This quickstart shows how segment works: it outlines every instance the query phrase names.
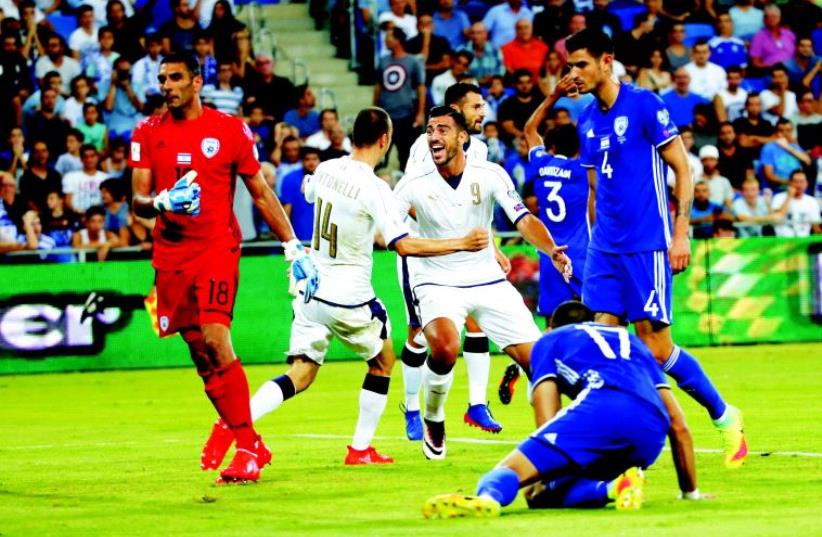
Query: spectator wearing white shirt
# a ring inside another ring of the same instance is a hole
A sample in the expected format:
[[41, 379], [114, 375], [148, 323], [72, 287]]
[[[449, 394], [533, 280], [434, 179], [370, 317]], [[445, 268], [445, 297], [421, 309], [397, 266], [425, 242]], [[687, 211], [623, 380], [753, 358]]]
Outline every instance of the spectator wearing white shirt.
[[417, 19], [415, 15], [406, 13], [406, 8], [408, 4], [407, 0], [390, 0], [390, 10], [379, 14], [378, 19], [378, 24], [381, 29], [380, 37], [382, 45], [381, 52], [383, 56], [391, 54], [385, 45], [385, 38], [387, 27], [391, 25], [400, 29], [404, 32], [406, 39], [410, 39], [414, 37], [418, 34], [417, 25]]
[[[306, 146], [314, 147], [322, 151], [328, 149], [332, 144], [332, 135], [335, 129], [339, 124], [339, 120], [337, 110], [328, 108], [330, 109], [323, 109], [320, 113], [320, 120], [321, 130], [308, 137], [305, 142]], [[342, 149], [350, 154], [351, 151], [351, 140], [345, 135], [342, 144]]]
[[46, 54], [38, 59], [35, 65], [35, 74], [36, 78], [41, 79], [48, 72], [55, 71], [59, 73], [61, 77], [61, 93], [67, 96], [70, 92], [69, 82], [75, 77], [81, 74], [80, 63], [70, 56], [65, 55], [65, 49], [63, 40], [58, 34], [51, 34], [47, 39]]
[[704, 145], [699, 151], [699, 157], [703, 170], [700, 179], [707, 183], [709, 190], [709, 200], [716, 205], [724, 206], [726, 209], [731, 210], [734, 195], [734, 191], [729, 180], [720, 174], [718, 168], [719, 151], [714, 145]]
[[727, 88], [726, 72], [722, 67], [709, 61], [711, 53], [706, 40], [700, 40], [694, 46], [691, 53], [691, 61], [683, 67], [691, 77], [690, 87], [690, 91], [706, 99], [711, 100], [721, 91]]
[[218, 65], [217, 85], [210, 85], [203, 86], [202, 95], [204, 101], [214, 106], [217, 110], [230, 115], [239, 116], [244, 95], [243, 90], [240, 86], [233, 86], [231, 82], [232, 78], [232, 67], [230, 62], [225, 62]]
[[748, 92], [740, 87], [743, 80], [743, 72], [741, 68], [737, 66], [732, 66], [727, 69], [726, 74], [727, 87], [717, 93], [713, 100], [715, 113], [719, 122], [732, 122], [743, 116]]
[[[21, 11], [22, 11], [21, 7], [22, 1], [6, 0], [0, 0], [0, 11], [2, 9], [3, 17], [7, 19], [16, 19], [24, 22]], [[39, 24], [43, 20], [45, 16], [42, 10], [38, 7], [36, 3], [33, 3], [35, 18], [35, 22]]]
[[85, 75], [89, 77], [96, 89], [96, 94], [99, 99], [103, 99], [108, 92], [114, 64], [116, 60], [120, 57], [119, 53], [113, 50], [115, 41], [113, 28], [106, 26], [102, 26], [98, 31], [97, 35], [98, 37], [99, 49], [84, 58], [81, 67]]
[[789, 79], [787, 70], [782, 64], [777, 64], [771, 70], [771, 89], [765, 90], [760, 93], [760, 97], [763, 111], [763, 116], [773, 121], [777, 120], [781, 117], [791, 117], [798, 113], [798, 107], [796, 94], [789, 89]]
[[95, 23], [93, 8], [88, 5], [84, 5], [79, 8], [77, 15], [78, 26], [70, 35], [68, 44], [73, 58], [79, 61], [83, 65], [88, 56], [99, 50], [98, 29]]
[[775, 227], [776, 236], [795, 237], [805, 237], [810, 235], [812, 230], [814, 234], [822, 233], [822, 227], [820, 223], [820, 207], [816, 199], [806, 193], [808, 181], [804, 171], [796, 170], [791, 174], [790, 181], [787, 191], [776, 194], [773, 198], [771, 208], [775, 210], [784, 210], [786, 216], [785, 223]]
[[66, 100], [61, 117], [69, 122], [72, 127], [83, 121], [83, 106], [88, 102], [97, 104], [97, 100], [90, 96], [92, 90], [89, 79], [85, 75], [80, 75], [71, 80], [71, 97]]
[[468, 70], [474, 56], [467, 50], [462, 50], [457, 52], [450, 69], [432, 79], [430, 90], [432, 101], [435, 106], [440, 106], [444, 104], [445, 100], [445, 94], [448, 88], [468, 77]]
[[508, 0], [507, 2], [494, 6], [487, 12], [482, 21], [489, 34], [490, 43], [499, 48], [514, 39], [516, 35], [515, 29], [515, 25], [518, 20], [524, 18], [533, 23], [534, 13], [524, 4], [522, 0]]
[[[742, 237], [763, 236], [764, 232], [763, 225], [783, 219], [785, 215], [783, 211], [771, 211], [769, 200], [760, 194], [759, 181], [753, 177], [749, 177], [742, 183], [742, 196], [734, 200], [732, 207], [735, 219], [739, 224], [737, 228], [738, 235]], [[770, 234], [774, 233], [770, 227]]]
[[160, 64], [163, 58], [161, 54], [162, 48], [162, 37], [158, 34], [150, 34], [146, 39], [146, 48], [147, 54], [135, 62], [132, 68], [131, 79], [135, 94], [139, 97], [141, 101], [145, 101], [148, 96], [161, 93], [158, 79]]
[[63, 190], [66, 195], [66, 206], [71, 210], [82, 213], [92, 206], [101, 204], [100, 184], [109, 177], [103, 172], [98, 170], [99, 156], [95, 147], [90, 144], [84, 144], [80, 151], [83, 169], [79, 171], [70, 172], [63, 177]]

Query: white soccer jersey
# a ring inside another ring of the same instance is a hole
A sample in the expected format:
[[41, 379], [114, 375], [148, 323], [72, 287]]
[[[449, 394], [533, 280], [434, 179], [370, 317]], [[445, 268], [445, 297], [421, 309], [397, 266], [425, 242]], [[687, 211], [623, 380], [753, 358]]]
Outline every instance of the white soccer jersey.
[[[457, 186], [453, 188], [440, 175], [435, 168], [406, 175], [399, 183], [394, 192], [403, 215], [414, 207], [420, 236], [435, 239], [464, 237], [472, 228], [485, 228], [491, 233], [494, 203], [499, 203], [511, 221], [515, 223], [530, 213], [521, 201], [511, 179], [501, 166], [484, 161], [469, 160]], [[506, 279], [495, 258], [494, 246], [490, 243], [487, 248], [478, 252], [458, 252], [442, 256], [416, 259], [411, 285], [415, 287], [423, 283], [452, 286], [473, 286]]]
[[[405, 171], [406, 174], [411, 173], [418, 169], [429, 171], [435, 167], [431, 156], [426, 134], [421, 134], [411, 147]], [[469, 145], [465, 153], [469, 160], [487, 161], [488, 149], [486, 143], [476, 136], [471, 136]]]
[[320, 276], [320, 283], [316, 297], [329, 303], [351, 306], [367, 302], [376, 297], [371, 284], [374, 231], [379, 231], [389, 245], [408, 234], [409, 230], [402, 220], [402, 215], [388, 185], [374, 174], [373, 170], [365, 163], [345, 157], [322, 162], [305, 183], [305, 199], [314, 205], [314, 230], [310, 254], [318, 269]]

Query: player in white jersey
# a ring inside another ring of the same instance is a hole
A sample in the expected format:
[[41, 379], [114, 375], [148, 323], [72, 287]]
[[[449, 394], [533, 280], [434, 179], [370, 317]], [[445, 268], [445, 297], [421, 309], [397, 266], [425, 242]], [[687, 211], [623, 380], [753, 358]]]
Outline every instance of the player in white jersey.
[[358, 113], [353, 130], [354, 147], [351, 156], [325, 161], [304, 182], [305, 199], [314, 204], [315, 225], [310, 255], [321, 275], [321, 283], [310, 299], [299, 289], [292, 305], [294, 314], [287, 360], [290, 366], [286, 373], [265, 383], [251, 399], [251, 415], [255, 421], [279, 407], [283, 401], [306, 389], [312, 384], [323, 361], [332, 338], [336, 336], [352, 351], [367, 362], [368, 368], [359, 397], [359, 416], [354, 436], [345, 459], [345, 464], [377, 464], [394, 462], [391, 458], [380, 454], [370, 445], [386, 403], [390, 377], [395, 358], [390, 337], [390, 323], [384, 306], [375, 295], [371, 283], [374, 234], [379, 231], [389, 245], [401, 255], [421, 256], [450, 254], [461, 251], [480, 251], [488, 247], [488, 232], [484, 229], [473, 229], [457, 238], [446, 240], [435, 240], [411, 237], [388, 185], [374, 174], [374, 166], [383, 159], [391, 143], [392, 125], [386, 112], [379, 108], [368, 108]]
[[[416, 314], [410, 287], [410, 279], [416, 265], [416, 260], [407, 257], [397, 256], [397, 272], [405, 303], [408, 334], [401, 356], [405, 397], [402, 407], [406, 423], [406, 436], [413, 441], [422, 440], [423, 433], [420, 412], [419, 393], [422, 381], [422, 369], [427, 353], [427, 346]], [[499, 433], [503, 427], [492, 416], [487, 405], [487, 389], [490, 367], [489, 340], [470, 316], [466, 321], [466, 337], [463, 353], [468, 374], [469, 392], [469, 405], [464, 417], [465, 423], [492, 433]], [[475, 135], [481, 132], [486, 110], [480, 87], [473, 84], [458, 83], [449, 87], [445, 94], [445, 104], [462, 113], [466, 120], [469, 134]], [[405, 173], [423, 170], [434, 170], [435, 166], [429, 150], [426, 134], [422, 134], [412, 146]], [[487, 161], [487, 145], [476, 136], [471, 136], [465, 150], [468, 160]], [[510, 264], [505, 256], [497, 250], [498, 261], [510, 270]], [[408, 226], [416, 232], [416, 224], [413, 219], [407, 218]]]
[[[423, 453], [430, 459], [445, 458], [444, 405], [452, 379], [452, 370], [459, 351], [461, 332], [468, 314], [473, 316], [486, 334], [529, 373], [531, 347], [542, 335], [519, 294], [508, 281], [496, 260], [493, 245], [481, 251], [469, 253], [463, 252], [418, 260], [411, 282], [413, 297], [430, 351], [423, 380], [426, 404], [424, 420]], [[499, 203], [526, 240], [551, 256], [557, 269], [570, 278], [571, 267], [563, 246], [556, 246], [544, 224], [530, 213], [522, 202], [506, 172], [496, 164], [467, 159], [462, 149], [469, 136], [464, 116], [452, 108], [444, 106], [431, 109], [427, 130], [427, 138], [435, 169], [413, 172], [400, 182], [394, 192], [401, 209], [415, 217], [422, 237], [443, 239], [463, 235], [466, 230], [478, 227], [491, 230], [494, 203]]]

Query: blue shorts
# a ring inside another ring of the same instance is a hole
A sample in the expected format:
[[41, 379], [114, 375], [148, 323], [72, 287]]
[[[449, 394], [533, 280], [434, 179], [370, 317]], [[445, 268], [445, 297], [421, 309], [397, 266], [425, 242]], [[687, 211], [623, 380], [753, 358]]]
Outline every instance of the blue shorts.
[[[611, 480], [629, 468], [634, 466], [647, 467], [654, 463], [663, 448], [670, 423], [656, 408], [644, 401], [624, 392], [604, 388], [585, 392], [517, 447], [534, 465], [542, 475], [553, 479], [567, 475], [599, 480]], [[563, 467], [558, 453], [573, 464]]]
[[583, 302], [596, 313], [608, 313], [621, 317], [626, 317], [629, 322], [648, 320], [668, 325], [672, 323], [671, 299], [672, 295], [672, 275], [667, 252], [663, 250], [633, 253], [615, 254], [589, 248], [585, 266], [582, 295]]
[[[582, 295], [582, 272], [584, 263], [573, 263], [574, 273], [571, 279], [570, 283], [566, 283], [560, 272], [556, 270], [551, 261], [546, 255], [540, 253], [539, 297], [537, 308], [537, 314], [546, 317], [551, 316], [556, 307], [563, 302], [573, 299], [579, 299]], [[576, 270], [581, 270], [578, 275]]]

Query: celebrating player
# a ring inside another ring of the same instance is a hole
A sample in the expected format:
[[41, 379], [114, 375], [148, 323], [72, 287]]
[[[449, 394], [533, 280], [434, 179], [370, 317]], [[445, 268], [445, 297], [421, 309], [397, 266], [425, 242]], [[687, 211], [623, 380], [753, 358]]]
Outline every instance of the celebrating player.
[[[389, 115], [381, 108], [368, 108], [358, 113], [353, 130], [353, 150], [351, 156], [323, 162], [305, 181], [306, 200], [314, 204], [315, 221], [311, 252], [320, 274], [320, 286], [308, 302], [297, 297], [293, 302], [294, 318], [288, 355], [290, 367], [286, 373], [265, 383], [252, 398], [251, 407], [254, 421], [278, 408], [284, 401], [305, 390], [312, 384], [322, 364], [332, 337], [336, 336], [350, 349], [367, 362], [368, 368], [359, 397], [359, 419], [344, 463], [350, 465], [391, 463], [394, 459], [380, 454], [370, 445], [386, 404], [391, 371], [395, 361], [387, 312], [375, 295], [371, 285], [373, 242], [376, 230], [401, 256], [437, 256], [463, 251], [482, 251], [488, 247], [488, 232], [484, 229], [467, 229], [463, 237], [438, 240], [411, 237], [388, 185], [374, 174], [373, 169], [384, 157], [391, 144], [392, 127]], [[231, 442], [231, 438], [216, 429], [207, 443], [221, 459]]]
[[[495, 258], [494, 248], [490, 246], [482, 251], [419, 260], [412, 276], [412, 291], [430, 352], [423, 378], [426, 406], [424, 420], [423, 453], [430, 459], [443, 459], [446, 454], [444, 417], [444, 405], [453, 377], [452, 370], [459, 351], [461, 330], [468, 315], [473, 316], [486, 334], [528, 372], [530, 349], [541, 334], [521, 297], [507, 280]], [[563, 246], [556, 246], [545, 226], [525, 208], [507, 173], [496, 164], [466, 158], [463, 148], [469, 137], [464, 115], [452, 108], [442, 105], [431, 110], [427, 128], [427, 138], [435, 169], [412, 172], [399, 182], [395, 192], [403, 210], [415, 217], [422, 237], [447, 238], [457, 236], [474, 227], [490, 229], [495, 201], [500, 204], [525, 238], [539, 249], [550, 253], [557, 269], [570, 277], [571, 267]]]
[[[583, 299], [597, 314], [597, 321], [616, 326], [622, 316], [634, 324], [637, 335], [645, 342], [657, 360], [680, 387], [706, 408], [724, 440], [724, 459], [727, 467], [740, 467], [747, 454], [741, 412], [724, 401], [693, 355], [673, 344], [670, 326], [672, 321], [671, 300], [672, 272], [685, 271], [691, 258], [688, 231], [693, 189], [685, 148], [662, 100], [652, 92], [619, 82], [612, 74], [614, 58], [612, 41], [603, 32], [588, 29], [571, 36], [566, 43], [572, 75], [580, 93], [593, 93], [596, 99], [582, 111], [578, 125], [582, 142], [581, 161], [588, 169], [591, 197], [589, 215], [594, 218], [583, 282]], [[674, 190], [676, 209], [672, 233], [670, 224], [665, 179], [665, 163], [673, 169], [676, 179]]]
[[[133, 170], [134, 208], [139, 217], [158, 217], [154, 235], [153, 265], [156, 271], [157, 305], [160, 332], [163, 336], [179, 332], [188, 346], [193, 361], [205, 385], [205, 391], [238, 447], [235, 457], [220, 475], [223, 482], [257, 481], [261, 467], [270, 462], [271, 454], [253, 428], [248, 401], [249, 391], [245, 373], [232, 348], [230, 329], [238, 279], [240, 229], [232, 210], [236, 174], [242, 177], [258, 209], [284, 244], [286, 258], [292, 262], [292, 274], [305, 282], [308, 295], [317, 289], [317, 271], [295, 236], [281, 205], [261, 174], [253, 138], [248, 128], [238, 119], [202, 106], [200, 95], [203, 82], [198, 61], [194, 56], [169, 55], [162, 60], [158, 79], [169, 110], [162, 115], [149, 118], [136, 128], [133, 135], [129, 163]], [[202, 469], [215, 469], [220, 465], [203, 458]]]
[[[580, 302], [568, 301], [559, 306], [551, 318], [551, 330], [535, 344], [531, 356], [532, 378], [529, 386], [538, 429], [478, 482], [476, 497], [448, 494], [428, 499], [422, 510], [427, 519], [463, 516], [498, 516], [501, 507], [512, 503], [521, 487], [533, 484], [525, 493], [530, 507], [599, 507], [615, 500], [617, 509], [638, 509], [642, 505], [644, 479], [640, 469], [652, 465], [662, 450], [670, 421], [663, 399], [672, 397], [664, 375], [645, 345], [624, 328], [591, 323], [594, 313]], [[573, 401], [561, 411], [561, 393]]]
[[[413, 301], [410, 284], [417, 260], [408, 257], [398, 256], [398, 273], [405, 303], [408, 328], [408, 336], [401, 354], [405, 399], [404, 410], [407, 437], [411, 440], [421, 440], [423, 435], [420, 413], [419, 393], [422, 381], [422, 366], [425, 361], [427, 349]], [[487, 405], [487, 389], [490, 367], [489, 340], [470, 316], [466, 320], [466, 337], [463, 351], [469, 382], [469, 406], [463, 420], [470, 425], [495, 433], [501, 432], [502, 426], [492, 416]], [[445, 104], [462, 113], [466, 120], [470, 136], [465, 151], [469, 160], [487, 161], [487, 145], [475, 135], [480, 133], [485, 115], [485, 105], [480, 88], [474, 84], [456, 83], [445, 91]], [[406, 173], [422, 169], [433, 170], [435, 166], [428, 145], [426, 134], [421, 134], [411, 148]], [[506, 257], [497, 251], [497, 258], [507, 272], [511, 268]], [[409, 217], [406, 221], [412, 230], [416, 231], [415, 221]]]

